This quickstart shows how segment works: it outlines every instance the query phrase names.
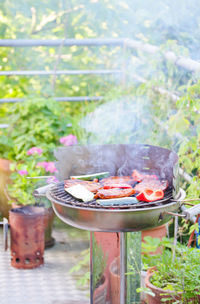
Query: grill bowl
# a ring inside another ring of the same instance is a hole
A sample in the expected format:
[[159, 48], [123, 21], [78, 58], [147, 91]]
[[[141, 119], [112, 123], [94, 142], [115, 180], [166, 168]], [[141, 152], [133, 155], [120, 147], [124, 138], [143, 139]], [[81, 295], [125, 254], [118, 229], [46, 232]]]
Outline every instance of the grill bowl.
[[89, 207], [79, 206], [73, 203], [74, 202], [68, 203], [63, 202], [54, 196], [55, 186], [56, 188], [58, 184], [48, 190], [46, 194], [47, 198], [52, 202], [53, 208], [57, 216], [64, 222], [77, 228], [78, 228], [90, 231], [113, 232], [119, 232], [138, 231], [145, 230], [162, 225], [169, 221], [173, 216], [166, 212], [175, 212], [179, 209], [181, 200], [183, 200], [185, 196], [185, 192], [181, 189], [180, 190], [177, 197], [178, 201], [173, 201], [173, 199], [169, 199], [160, 205], [156, 205], [146, 208], [130, 209], [132, 208], [118, 208], [108, 209], [100, 207]]

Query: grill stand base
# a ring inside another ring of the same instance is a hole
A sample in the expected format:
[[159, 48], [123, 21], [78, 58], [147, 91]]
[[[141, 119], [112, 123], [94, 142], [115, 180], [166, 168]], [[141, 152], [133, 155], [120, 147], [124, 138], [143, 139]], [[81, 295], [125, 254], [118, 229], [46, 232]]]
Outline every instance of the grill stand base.
[[90, 304], [136, 304], [140, 304], [140, 294], [136, 290], [140, 287], [141, 273], [141, 232], [119, 232], [114, 233], [106, 232], [91, 232], [90, 235]]

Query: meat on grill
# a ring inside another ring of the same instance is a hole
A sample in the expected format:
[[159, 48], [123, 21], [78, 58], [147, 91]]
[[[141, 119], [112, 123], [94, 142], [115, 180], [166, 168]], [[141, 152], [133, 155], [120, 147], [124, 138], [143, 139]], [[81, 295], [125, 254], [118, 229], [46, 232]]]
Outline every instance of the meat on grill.
[[105, 178], [101, 179], [100, 183], [104, 184], [102, 185], [113, 183], [118, 184], [116, 183], [121, 184], [130, 184], [134, 183], [133, 179], [129, 176], [112, 176]]
[[86, 181], [75, 179], [69, 179], [64, 181], [64, 187], [65, 189], [79, 184], [83, 186], [88, 190], [94, 193], [95, 193], [103, 186], [100, 183], [91, 181]]
[[150, 189], [154, 191], [159, 190], [163, 190], [163, 191], [167, 189], [168, 185], [168, 184], [167, 180], [161, 180], [161, 181], [154, 178], [148, 177], [147, 177], [142, 180], [144, 181], [142, 181], [135, 186], [134, 189], [138, 192], [142, 192], [147, 189]]
[[75, 185], [79, 184], [83, 186], [95, 194], [95, 199], [99, 198], [102, 199], [110, 199], [115, 198], [128, 197], [136, 193], [140, 193], [147, 189], [154, 191], [159, 190], [165, 190], [168, 186], [168, 182], [165, 180], [160, 180], [153, 175], [143, 175], [142, 180], [135, 185], [135, 182], [132, 176], [113, 176], [101, 179], [100, 181], [88, 181], [77, 179], [68, 179], [64, 181], [64, 188], [66, 189]]
[[135, 194], [135, 190], [133, 188], [127, 189], [113, 188], [115, 189], [102, 189], [98, 190], [94, 197], [95, 199], [99, 198], [104, 199], [110, 199], [115, 198], [128, 197], [134, 194]]
[[132, 188], [130, 184], [120, 183], [116, 183], [113, 182], [109, 183], [105, 183], [103, 187], [103, 189], [110, 189], [117, 188], [126, 189], [130, 189]]

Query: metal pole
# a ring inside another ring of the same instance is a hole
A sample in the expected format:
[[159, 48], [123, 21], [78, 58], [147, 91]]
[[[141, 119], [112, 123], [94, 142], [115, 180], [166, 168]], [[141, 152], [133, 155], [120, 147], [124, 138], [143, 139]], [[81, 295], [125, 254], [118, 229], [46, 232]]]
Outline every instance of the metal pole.
[[127, 260], [127, 251], [126, 237], [124, 232], [121, 232], [120, 235], [120, 304], [126, 304], [126, 278]]
[[92, 232], [90, 232], [90, 304], [93, 304], [93, 291], [94, 293], [93, 286], [93, 249], [94, 233]]
[[123, 72], [120, 70], [116, 70], [118, 69], [113, 70], [109, 69], [111, 70], [57, 70], [56, 72], [52, 70], [47, 71], [41, 70], [30, 70], [18, 71], [0, 71], [0, 76], [12, 76], [16, 75], [21, 76], [47, 76], [56, 74], [57, 75], [101, 75], [116, 74], [120, 74]]
[[[140, 303], [140, 294], [136, 290], [140, 287], [141, 275], [141, 232], [119, 232], [121, 233], [113, 232], [114, 233], [106, 232], [91, 232], [90, 235], [90, 279], [91, 277], [90, 286], [90, 304], [114, 304], [118, 303], [123, 304], [136, 304]], [[97, 284], [100, 272], [104, 276], [105, 280], [101, 287]]]
[[[86, 96], [81, 96], [63, 97], [57, 97], [49, 96], [49, 98], [53, 98], [55, 101], [62, 102], [76, 102], [93, 101], [98, 101], [103, 100], [103, 97], [101, 96], [90, 96], [92, 97]], [[0, 103], [11, 103], [20, 102], [24, 102], [26, 98], [2, 98], [4, 99], [0, 99]]]
[[129, 232], [125, 233], [126, 241], [126, 250], [127, 254], [126, 263], [126, 304], [140, 304], [140, 295], [137, 291], [141, 284], [141, 233], [140, 231], [138, 232]]
[[124, 40], [123, 38], [110, 38], [105, 39], [99, 38], [93, 38], [91, 39], [40, 39], [4, 39], [0, 40], [0, 46], [7, 47], [30, 47], [35, 46], [33, 47], [40, 46], [45, 46], [50, 47], [63, 45], [64, 46], [75, 46], [73, 45], [80, 46], [99, 46], [103, 45], [112, 46], [120, 46], [123, 44]]

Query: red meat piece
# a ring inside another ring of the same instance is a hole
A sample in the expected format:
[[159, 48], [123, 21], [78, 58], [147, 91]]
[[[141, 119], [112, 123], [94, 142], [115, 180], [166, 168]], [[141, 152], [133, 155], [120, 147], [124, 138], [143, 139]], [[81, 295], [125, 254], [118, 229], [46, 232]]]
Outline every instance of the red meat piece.
[[135, 194], [135, 190], [133, 188], [129, 189], [123, 189], [115, 188], [113, 189], [102, 189], [98, 190], [98, 191], [95, 196], [95, 199], [99, 198], [104, 199], [110, 199], [115, 198], [128, 197], [134, 194]]

